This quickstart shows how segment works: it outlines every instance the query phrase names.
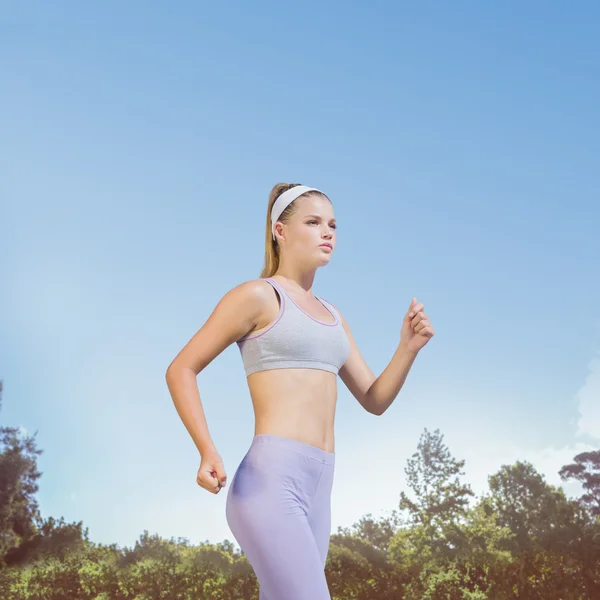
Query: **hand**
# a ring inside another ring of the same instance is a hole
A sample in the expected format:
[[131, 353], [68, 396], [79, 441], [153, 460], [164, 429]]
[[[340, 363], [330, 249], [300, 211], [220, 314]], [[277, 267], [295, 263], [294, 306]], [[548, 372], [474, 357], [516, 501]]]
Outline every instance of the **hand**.
[[199, 486], [215, 494], [219, 492], [222, 487], [225, 487], [227, 478], [222, 459], [218, 452], [214, 451], [202, 456], [201, 463], [197, 475], [196, 480]]
[[400, 343], [410, 351], [415, 353], [422, 349], [435, 333], [427, 315], [423, 312], [424, 306], [421, 302], [419, 304], [414, 296], [403, 322], [401, 330]]

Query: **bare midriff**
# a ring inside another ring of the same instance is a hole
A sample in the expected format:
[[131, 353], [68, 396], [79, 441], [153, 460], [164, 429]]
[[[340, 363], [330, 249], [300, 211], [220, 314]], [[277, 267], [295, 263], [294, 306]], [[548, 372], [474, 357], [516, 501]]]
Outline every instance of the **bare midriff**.
[[261, 371], [248, 376], [247, 380], [253, 404], [255, 416], [255, 434], [271, 434], [291, 438], [317, 447], [329, 452], [334, 452], [334, 425], [337, 395], [337, 374], [323, 370], [302, 368], [287, 368]]

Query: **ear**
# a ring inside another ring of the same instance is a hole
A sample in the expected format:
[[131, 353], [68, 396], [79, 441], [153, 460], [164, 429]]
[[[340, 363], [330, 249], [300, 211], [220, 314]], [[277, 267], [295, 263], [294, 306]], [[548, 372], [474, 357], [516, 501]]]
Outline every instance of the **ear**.
[[275, 225], [275, 233], [276, 241], [279, 234], [280, 237], [281, 236], [283, 235], [283, 224], [279, 221], [277, 221]]

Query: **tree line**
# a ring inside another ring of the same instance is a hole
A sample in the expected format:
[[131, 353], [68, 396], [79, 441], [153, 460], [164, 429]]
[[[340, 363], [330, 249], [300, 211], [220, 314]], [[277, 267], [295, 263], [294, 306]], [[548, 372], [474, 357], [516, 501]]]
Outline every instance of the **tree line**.
[[[405, 474], [410, 495], [402, 491], [389, 516], [375, 519], [369, 512], [351, 526], [333, 533], [325, 571], [333, 600], [598, 600], [600, 596], [600, 450], [578, 454], [558, 472], [562, 480], [579, 480], [584, 493], [578, 498], [567, 498], [562, 488], [549, 485], [530, 463], [523, 461], [503, 466], [488, 478], [488, 490], [478, 498], [462, 479], [464, 462], [453, 457], [440, 430], [423, 431], [415, 453], [408, 459]], [[36, 461], [41, 452], [33, 435], [25, 434], [17, 427], [1, 426], [0, 431], [0, 599], [5, 600], [258, 600], [258, 583], [244, 554], [231, 542], [191, 544], [186, 538], [168, 539], [144, 531], [132, 547], [93, 543], [82, 522], [68, 523], [62, 518], [41, 517], [36, 498], [40, 476]]]

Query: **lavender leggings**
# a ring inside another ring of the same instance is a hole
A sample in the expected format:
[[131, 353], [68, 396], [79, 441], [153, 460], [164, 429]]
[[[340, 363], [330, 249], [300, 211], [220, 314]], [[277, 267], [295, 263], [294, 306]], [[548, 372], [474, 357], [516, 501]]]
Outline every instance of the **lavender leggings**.
[[333, 480], [335, 454], [293, 439], [271, 434], [259, 434], [254, 436], [251, 446], [235, 473], [228, 491], [226, 503], [226, 516], [229, 527], [255, 572], [260, 586], [260, 600], [331, 600], [324, 572], [330, 537], [331, 519], [330, 503]]

